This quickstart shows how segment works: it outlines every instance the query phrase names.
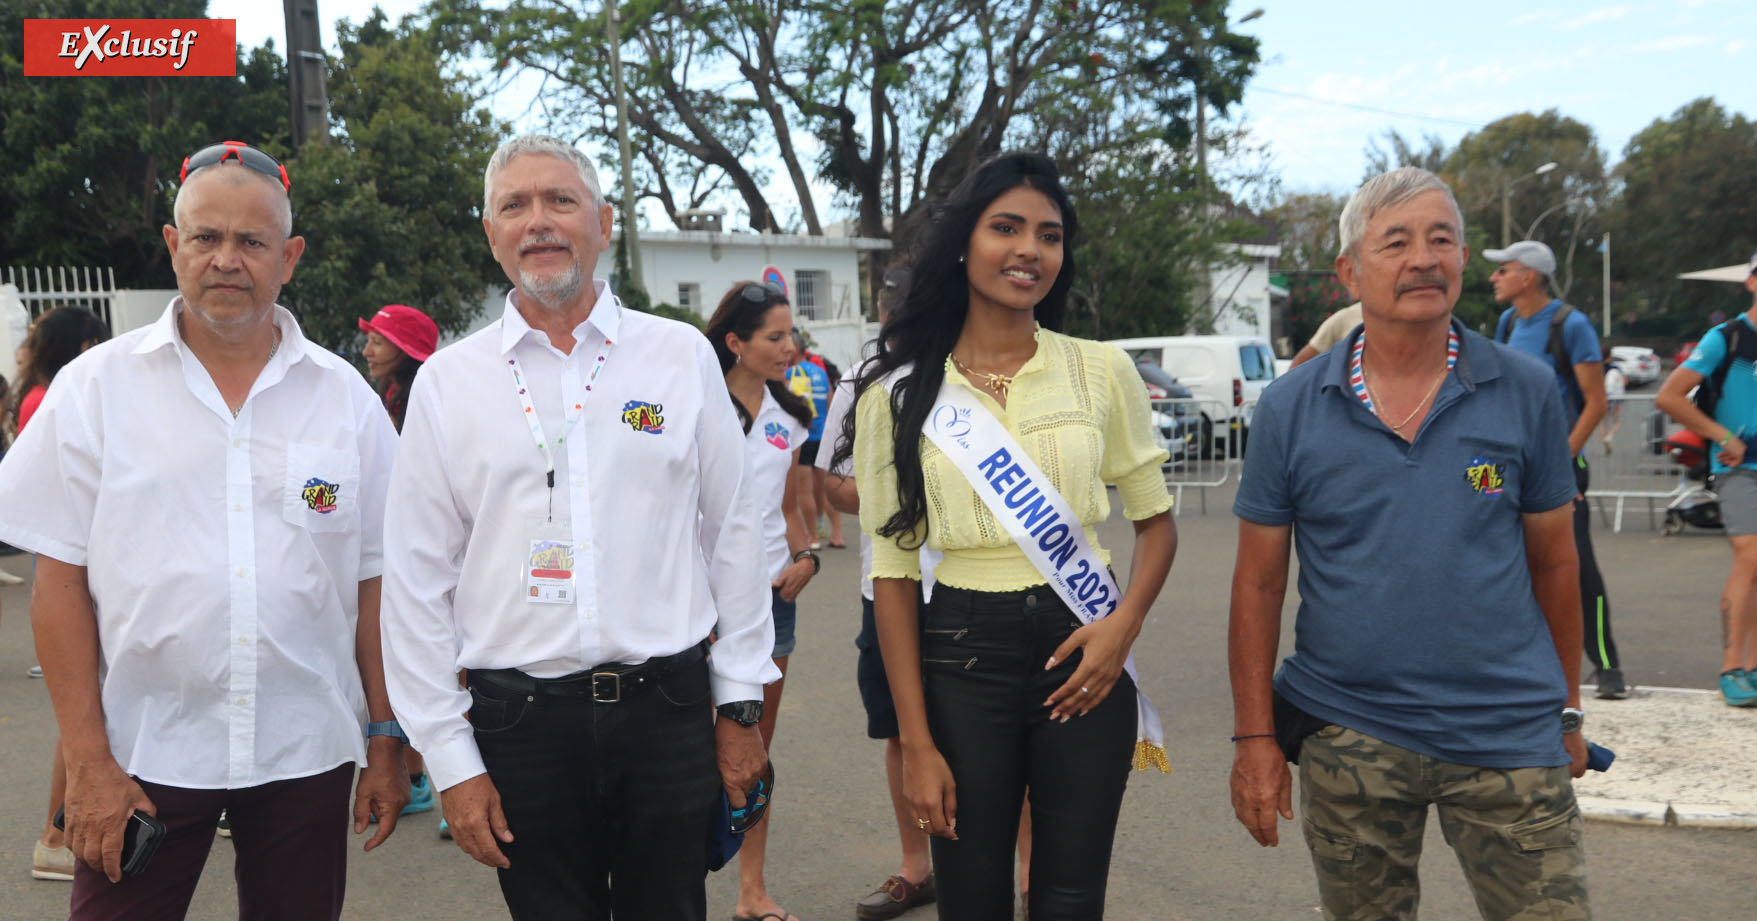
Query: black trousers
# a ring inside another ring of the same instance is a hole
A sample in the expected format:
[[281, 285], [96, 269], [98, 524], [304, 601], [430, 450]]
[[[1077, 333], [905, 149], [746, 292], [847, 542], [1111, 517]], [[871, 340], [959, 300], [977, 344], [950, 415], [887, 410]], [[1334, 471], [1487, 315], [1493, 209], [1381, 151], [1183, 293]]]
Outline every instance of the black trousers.
[[1589, 660], [1600, 669], [1620, 668], [1620, 662], [1610, 628], [1610, 606], [1603, 579], [1596, 561], [1590, 536], [1591, 518], [1590, 505], [1584, 497], [1589, 485], [1589, 470], [1583, 457], [1575, 457], [1575, 472], [1579, 496], [1573, 504], [1574, 534], [1579, 564], [1580, 589], [1584, 622], [1584, 647]]
[[498, 790], [515, 841], [501, 845], [512, 867], [497, 872], [503, 894], [514, 921], [604, 921], [611, 918], [645, 921], [701, 921], [706, 917], [705, 880], [709, 828], [720, 790], [707, 664], [699, 661], [632, 689], [625, 681], [622, 701], [596, 704], [590, 698], [517, 694], [471, 676], [471, 725], [490, 777]]
[[976, 592], [939, 585], [923, 620], [922, 654], [927, 714], [934, 741], [950, 766], [956, 785], [956, 841], [934, 838], [931, 845], [938, 889], [939, 917], [945, 921], [1010, 921], [1013, 917], [1013, 854], [1022, 799], [1029, 787], [1034, 840], [1030, 872], [1029, 915], [1036, 921], [1091, 921], [1102, 917], [1111, 849], [1135, 742], [1137, 709], [1134, 685], [1125, 672], [1099, 707], [1065, 723], [1050, 721], [1045, 699], [1071, 675], [1081, 658], [1078, 653], [1046, 672], [1044, 662], [1080, 623], [1047, 586], [1011, 593]]

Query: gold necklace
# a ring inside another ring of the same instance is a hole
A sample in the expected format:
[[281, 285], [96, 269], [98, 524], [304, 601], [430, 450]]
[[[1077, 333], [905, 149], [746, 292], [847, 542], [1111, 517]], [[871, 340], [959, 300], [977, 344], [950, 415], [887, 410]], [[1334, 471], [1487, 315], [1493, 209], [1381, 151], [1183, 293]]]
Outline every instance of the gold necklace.
[[1373, 402], [1375, 414], [1402, 438], [1403, 429], [1437, 392], [1449, 369], [1444, 366], [1430, 389], [1421, 399], [1412, 411], [1399, 423], [1392, 423], [1385, 417], [1381, 408], [1385, 405], [1375, 393], [1362, 363], [1362, 379]]
[[973, 370], [957, 359], [955, 354], [950, 356], [954, 364], [967, 378], [974, 379], [981, 378], [984, 386], [999, 396], [1002, 400], [1006, 399], [1008, 391], [1016, 375], [1004, 375], [986, 372], [980, 372]]

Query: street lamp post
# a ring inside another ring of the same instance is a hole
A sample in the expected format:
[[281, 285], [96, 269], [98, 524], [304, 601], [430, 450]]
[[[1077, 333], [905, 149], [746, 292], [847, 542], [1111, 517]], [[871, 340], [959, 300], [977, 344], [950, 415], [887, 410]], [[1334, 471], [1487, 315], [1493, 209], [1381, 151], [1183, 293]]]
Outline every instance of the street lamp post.
[[611, 67], [617, 106], [619, 155], [621, 160], [622, 180], [622, 228], [628, 260], [630, 278], [621, 280], [624, 287], [645, 290], [635, 210], [634, 174], [628, 114], [628, 102], [620, 57], [619, 0], [611, 0], [606, 5], [607, 34], [611, 55]]
[[1511, 192], [1514, 186], [1525, 180], [1551, 172], [1558, 167], [1558, 163], [1552, 161], [1539, 166], [1532, 172], [1519, 177], [1505, 184], [1502, 191], [1502, 224], [1501, 243], [1503, 247], [1511, 245]]

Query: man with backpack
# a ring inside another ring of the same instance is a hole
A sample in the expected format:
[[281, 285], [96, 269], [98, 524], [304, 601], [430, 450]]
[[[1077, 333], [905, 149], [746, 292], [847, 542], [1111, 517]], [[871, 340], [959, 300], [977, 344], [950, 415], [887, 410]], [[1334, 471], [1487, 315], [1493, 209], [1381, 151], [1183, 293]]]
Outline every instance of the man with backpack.
[[1757, 707], [1757, 619], [1752, 610], [1757, 597], [1757, 456], [1748, 451], [1745, 438], [1757, 431], [1757, 257], [1754, 253], [1744, 287], [1755, 296], [1751, 310], [1713, 328], [1702, 337], [1692, 355], [1667, 378], [1656, 398], [1656, 406], [1681, 424], [1719, 446], [1711, 466], [1725, 527], [1733, 548], [1733, 564], [1720, 600], [1723, 652], [1720, 692], [1728, 706]]
[[1629, 696], [1610, 628], [1610, 607], [1590, 539], [1590, 510], [1585, 498], [1590, 476], [1584, 448], [1606, 411], [1603, 356], [1590, 319], [1548, 292], [1557, 263], [1551, 249], [1541, 242], [1526, 240], [1500, 250], [1484, 250], [1486, 258], [1501, 265], [1491, 276], [1496, 302], [1512, 305], [1499, 318], [1495, 339], [1553, 366], [1569, 426], [1569, 439], [1578, 491], [1573, 508], [1587, 657], [1594, 663], [1598, 699], [1621, 699]]

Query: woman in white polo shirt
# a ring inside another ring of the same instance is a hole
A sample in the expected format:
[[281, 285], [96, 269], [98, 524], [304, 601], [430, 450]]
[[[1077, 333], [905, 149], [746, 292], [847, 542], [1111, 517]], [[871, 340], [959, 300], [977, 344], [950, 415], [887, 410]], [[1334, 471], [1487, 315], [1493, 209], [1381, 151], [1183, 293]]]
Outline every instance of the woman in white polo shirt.
[[[772, 658], [784, 677], [764, 687], [764, 710], [759, 726], [766, 749], [771, 746], [789, 656], [795, 645], [796, 597], [820, 568], [796, 502], [789, 472], [795, 465], [813, 415], [811, 406], [786, 386], [787, 370], [794, 356], [791, 332], [794, 323], [785, 295], [775, 286], [751, 282], [735, 284], [723, 297], [705, 331], [719, 359], [734, 406], [746, 434], [747, 479], [756, 507], [762, 511], [764, 556], [771, 582], [775, 643]], [[740, 853], [740, 890], [733, 918], [758, 921], [772, 917], [785, 921], [791, 917], [768, 894], [764, 880], [765, 847], [772, 818], [747, 832]]]

